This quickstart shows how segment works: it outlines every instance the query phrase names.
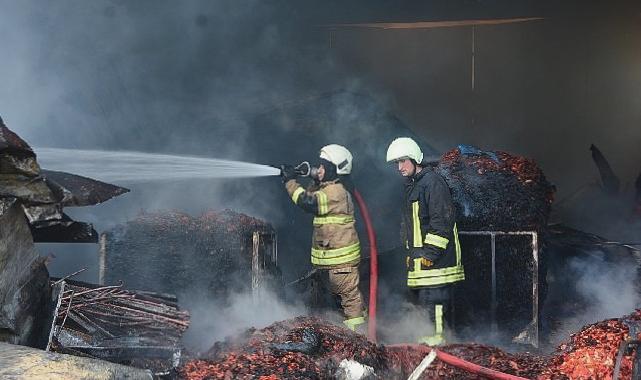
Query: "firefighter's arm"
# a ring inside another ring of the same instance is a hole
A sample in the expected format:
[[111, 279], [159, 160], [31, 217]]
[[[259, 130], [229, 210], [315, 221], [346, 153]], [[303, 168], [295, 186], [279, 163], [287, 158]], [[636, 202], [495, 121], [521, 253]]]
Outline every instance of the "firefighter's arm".
[[450, 236], [451, 237], [455, 221], [455, 214], [450, 192], [448, 187], [442, 177], [436, 177], [430, 184], [428, 189], [426, 189], [426, 200], [428, 205], [429, 215], [429, 223], [423, 242], [423, 247], [426, 252], [426, 256], [434, 261], [438, 260], [442, 255], [450, 244], [455, 244], [449, 241]]
[[287, 191], [293, 202], [307, 212], [316, 215], [323, 215], [327, 213], [327, 196], [321, 191], [307, 191], [295, 180], [290, 180], [285, 183]]

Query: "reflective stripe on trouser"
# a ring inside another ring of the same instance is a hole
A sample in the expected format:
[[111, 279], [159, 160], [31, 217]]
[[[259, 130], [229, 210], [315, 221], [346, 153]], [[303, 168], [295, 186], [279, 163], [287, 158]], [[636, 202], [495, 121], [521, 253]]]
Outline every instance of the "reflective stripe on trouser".
[[325, 250], [312, 247], [311, 252], [311, 262], [315, 265], [326, 266], [344, 264], [358, 260], [360, 257], [360, 243], [356, 243], [345, 247], [334, 249], [329, 249]]
[[446, 328], [453, 323], [453, 288], [450, 284], [445, 286], [417, 289], [412, 291], [416, 295], [418, 307], [426, 323], [417, 332], [416, 336], [418, 341], [430, 345], [435, 345], [444, 344], [446, 340]]
[[359, 273], [358, 266], [350, 266], [350, 267], [331, 269], [327, 269], [328, 290], [341, 301], [340, 303], [345, 319], [348, 320], [359, 318], [365, 316], [365, 306], [362, 295], [359, 289], [360, 278]]
[[444, 327], [444, 321], [443, 304], [435, 304], [433, 313], [434, 317], [430, 322], [434, 323], [434, 334], [430, 335], [422, 336], [418, 338], [418, 343], [424, 343], [431, 346], [440, 345], [444, 344], [446, 341], [445, 339], [443, 325]]
[[365, 323], [366, 321], [365, 317], [357, 317], [353, 318], [347, 319], [343, 321], [344, 325], [351, 330], [354, 331], [361, 325]]

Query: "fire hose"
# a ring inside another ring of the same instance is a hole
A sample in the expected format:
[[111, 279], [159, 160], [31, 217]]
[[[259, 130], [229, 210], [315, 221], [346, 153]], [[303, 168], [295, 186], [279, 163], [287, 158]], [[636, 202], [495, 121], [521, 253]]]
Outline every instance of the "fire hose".
[[508, 374], [484, 367], [459, 358], [455, 356], [427, 346], [419, 344], [394, 344], [386, 346], [392, 348], [396, 348], [415, 349], [421, 351], [426, 354], [428, 354], [432, 351], [436, 351], [436, 357], [445, 363], [468, 372], [494, 380], [528, 380], [525, 378]]
[[369, 296], [368, 329], [368, 337], [371, 342], [376, 342], [376, 320], [377, 298], [378, 267], [376, 238], [375, 233], [365, 201], [358, 190], [354, 188], [353, 195], [357, 202], [366, 227], [370, 249], [370, 273]]

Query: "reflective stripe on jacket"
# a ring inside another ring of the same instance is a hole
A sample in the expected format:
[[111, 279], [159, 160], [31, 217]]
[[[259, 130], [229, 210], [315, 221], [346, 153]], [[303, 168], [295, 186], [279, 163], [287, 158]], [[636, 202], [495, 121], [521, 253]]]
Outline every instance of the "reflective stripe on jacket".
[[[406, 185], [404, 216], [404, 223], [406, 228], [407, 246], [411, 260], [408, 270], [408, 277], [407, 286], [412, 287], [440, 286], [464, 280], [464, 270], [461, 259], [461, 251], [455, 219], [455, 212], [449, 188], [442, 177], [429, 168], [424, 169], [408, 181]], [[433, 264], [426, 268], [421, 262], [421, 258], [427, 259]]]
[[317, 187], [306, 190], [295, 180], [291, 180], [284, 184], [293, 202], [307, 212], [315, 215], [313, 222], [314, 227], [313, 232], [311, 255], [312, 264], [323, 267], [339, 267], [357, 264], [360, 260], [360, 244], [355, 227], [354, 212], [354, 207], [351, 195], [339, 181], [323, 182]]

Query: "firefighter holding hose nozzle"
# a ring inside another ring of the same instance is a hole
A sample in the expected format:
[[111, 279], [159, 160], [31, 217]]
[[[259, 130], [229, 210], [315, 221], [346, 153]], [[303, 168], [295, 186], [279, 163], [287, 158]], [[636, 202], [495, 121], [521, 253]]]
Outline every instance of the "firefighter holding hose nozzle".
[[[363, 297], [359, 289], [360, 242], [355, 228], [354, 209], [354, 202], [341, 177], [351, 174], [353, 155], [343, 146], [332, 144], [324, 147], [320, 150], [320, 159], [317, 167], [312, 167], [308, 164], [302, 164], [297, 167], [286, 165], [281, 166], [281, 174], [287, 191], [293, 202], [305, 211], [314, 215], [311, 255], [311, 261], [315, 268], [320, 271], [321, 277], [332, 295], [339, 298], [344, 316], [344, 324], [353, 331], [363, 331], [366, 316]], [[298, 175], [308, 175], [314, 179], [314, 183], [306, 190], [295, 180]]]
[[405, 190], [405, 202], [403, 206], [403, 217], [408, 255], [407, 260], [407, 285], [416, 297], [417, 303], [432, 325], [434, 331], [418, 338], [419, 342], [432, 346], [445, 344], [446, 340], [445, 328], [448, 322], [452, 323], [452, 284], [464, 280], [464, 270], [461, 260], [461, 252], [455, 218], [455, 211], [450, 191], [443, 177], [423, 163], [423, 154], [417, 143], [412, 138], [402, 137], [394, 140], [388, 147], [386, 161], [397, 163], [399, 173], [406, 179]]

